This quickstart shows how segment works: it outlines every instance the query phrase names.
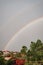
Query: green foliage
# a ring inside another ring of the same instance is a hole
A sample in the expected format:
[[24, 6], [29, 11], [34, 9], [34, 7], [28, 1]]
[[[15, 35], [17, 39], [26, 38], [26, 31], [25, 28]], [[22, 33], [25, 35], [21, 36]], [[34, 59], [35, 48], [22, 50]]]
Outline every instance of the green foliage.
[[26, 65], [33, 65], [33, 64], [26, 62], [28, 63], [23, 64]]
[[6, 65], [13, 65], [12, 61], [13, 63], [12, 59], [11, 59], [7, 61]]
[[41, 40], [37, 40], [36, 45], [36, 47], [42, 46], [42, 44]]
[[27, 55], [28, 56], [32, 56], [32, 54], [30, 50], [28, 50]]
[[17, 53], [15, 56], [15, 58], [20, 58], [21, 57], [21, 53]]
[[0, 65], [5, 65], [5, 61], [3, 56], [0, 56]]
[[30, 50], [33, 51], [37, 50], [36, 49], [36, 45], [35, 42], [31, 42], [30, 46]]
[[30, 46], [30, 50], [28, 50], [27, 55], [27, 60], [30, 61], [30, 60], [33, 61], [39, 61], [43, 60], [43, 42], [42, 44], [41, 40], [37, 40], [36, 42], [31, 42]]
[[[16, 53], [16, 54], [15, 56], [13, 52], [8, 52], [10, 53], [6, 55], [9, 56], [13, 58], [14, 60], [14, 58], [17, 59], [25, 59], [27, 62], [26, 61], [24, 65], [38, 65], [38, 62], [41, 62], [39, 61], [43, 62], [43, 42], [42, 44], [41, 39], [40, 41], [39, 39], [35, 42], [32, 41], [30, 45], [30, 49], [26, 49], [28, 48], [26, 46], [22, 46], [22, 50], [21, 48], [20, 52]], [[0, 52], [0, 65], [13, 65], [13, 60], [11, 59], [7, 61], [6, 62], [3, 56], [3, 52], [1, 50]]]
[[22, 46], [21, 53], [26, 54], [27, 51], [27, 47], [26, 46]]
[[3, 54], [3, 51], [0, 51], [0, 56], [4, 55]]

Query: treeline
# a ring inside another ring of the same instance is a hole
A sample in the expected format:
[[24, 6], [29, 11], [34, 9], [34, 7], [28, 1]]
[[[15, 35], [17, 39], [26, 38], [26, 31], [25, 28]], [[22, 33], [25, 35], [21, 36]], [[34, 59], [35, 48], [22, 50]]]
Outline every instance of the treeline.
[[[19, 53], [18, 51], [15, 55], [13, 51], [8, 51], [10, 52], [4, 55], [3, 51], [0, 51], [0, 65], [14, 65], [12, 63], [15, 58], [15, 60], [20, 59], [25, 60], [25, 63], [22, 65], [43, 65], [43, 44], [41, 40], [38, 40], [35, 42], [32, 41], [30, 45], [30, 49], [28, 49], [25, 45], [23, 46], [22, 47]], [[9, 60], [4, 59], [7, 57], [10, 57]]]

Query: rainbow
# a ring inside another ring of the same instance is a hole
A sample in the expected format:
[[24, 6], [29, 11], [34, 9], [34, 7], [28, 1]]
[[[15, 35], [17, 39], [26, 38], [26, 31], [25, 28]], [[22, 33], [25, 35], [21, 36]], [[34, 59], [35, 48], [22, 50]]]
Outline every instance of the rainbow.
[[16, 35], [15, 33], [14, 35], [9, 41], [4, 48], [5, 51], [7, 47], [8, 49], [8, 47], [11, 43], [14, 39], [15, 40], [16, 37], [20, 34], [26, 29], [30, 26], [38, 22], [43, 20], [43, 17], [41, 17], [39, 18], [32, 21], [30, 21], [32, 22], [26, 25], [21, 29], [17, 32], [16, 31]]

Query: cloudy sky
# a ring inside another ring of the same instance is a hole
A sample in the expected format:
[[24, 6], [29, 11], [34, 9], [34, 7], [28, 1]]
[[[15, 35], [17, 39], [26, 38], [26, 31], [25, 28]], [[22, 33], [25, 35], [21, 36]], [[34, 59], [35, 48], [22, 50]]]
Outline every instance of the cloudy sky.
[[26, 25], [28, 24], [33, 20], [37, 19], [41, 17], [43, 17], [43, 0], [0, 0], [0, 51], [2, 49], [3, 51], [3, 49], [9, 41], [9, 39], [10, 41], [12, 37], [21, 29]]

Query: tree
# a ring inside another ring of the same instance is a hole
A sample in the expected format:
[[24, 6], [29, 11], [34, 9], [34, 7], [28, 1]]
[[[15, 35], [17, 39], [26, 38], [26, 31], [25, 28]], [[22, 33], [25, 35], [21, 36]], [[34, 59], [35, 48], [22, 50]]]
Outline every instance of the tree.
[[30, 50], [33, 51], [37, 50], [36, 49], [36, 45], [35, 42], [31, 42], [30, 46]]
[[41, 61], [42, 59], [43, 61], [43, 45], [39, 47], [38, 46], [37, 53], [37, 54]]
[[17, 52], [19, 53], [16, 53], [15, 58], [21, 58], [21, 53]]
[[13, 63], [12, 59], [11, 59], [7, 61], [6, 65], [13, 65]]
[[5, 61], [3, 56], [0, 56], [0, 65], [5, 65]]
[[43, 42], [42, 44], [41, 40], [38, 39], [36, 42], [31, 42], [30, 47], [31, 52], [32, 54], [31, 61], [42, 61], [43, 59]]
[[30, 50], [28, 50], [27, 53], [27, 60], [30, 61], [32, 56], [32, 54]]
[[22, 46], [21, 52], [22, 54], [26, 54], [27, 50], [27, 47], [26, 46]]
[[41, 40], [37, 40], [36, 44], [36, 48], [40, 47], [41, 45], [42, 47], [42, 43]]
[[10, 55], [13, 59], [14, 55], [13, 51], [12, 50], [11, 52], [9, 52]]
[[0, 56], [4, 55], [3, 54], [3, 51], [0, 51]]

